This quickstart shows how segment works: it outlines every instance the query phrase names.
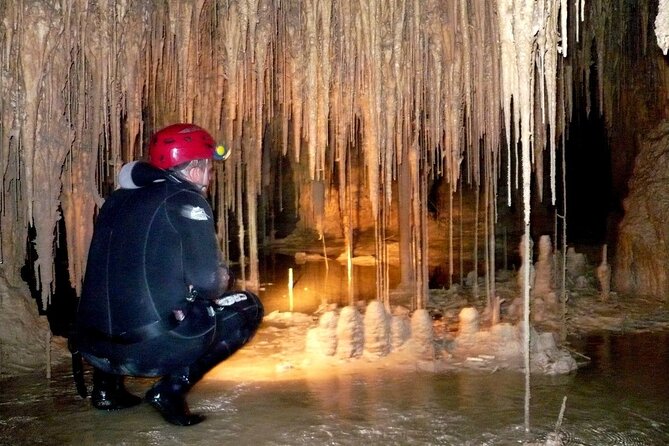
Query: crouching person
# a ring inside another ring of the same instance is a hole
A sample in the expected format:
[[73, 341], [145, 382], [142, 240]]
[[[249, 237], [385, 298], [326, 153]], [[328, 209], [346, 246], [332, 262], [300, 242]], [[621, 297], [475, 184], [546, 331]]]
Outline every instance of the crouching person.
[[141, 398], [128, 392], [124, 385], [124, 376], [160, 376], [144, 397], [168, 422], [178, 425], [195, 425], [205, 417], [190, 412], [186, 399], [188, 390], [211, 369], [234, 353], [252, 338], [263, 318], [263, 306], [257, 296], [250, 292], [228, 291], [229, 271], [220, 258], [212, 210], [206, 199], [213, 159], [226, 159], [227, 154], [203, 128], [189, 124], [175, 124], [157, 132], [151, 139], [148, 162], [133, 162], [124, 166], [119, 175], [119, 188], [108, 197], [96, 220], [77, 317], [76, 334], [72, 342], [76, 349], [93, 367], [92, 405], [98, 409], [115, 410], [134, 406], [141, 402]]

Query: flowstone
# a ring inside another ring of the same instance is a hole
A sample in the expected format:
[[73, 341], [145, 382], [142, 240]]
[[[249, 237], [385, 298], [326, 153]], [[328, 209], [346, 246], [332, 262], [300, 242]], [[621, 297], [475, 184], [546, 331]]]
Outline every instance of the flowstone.
[[[462, 360], [467, 366], [479, 368], [495, 369], [499, 367], [522, 368], [523, 349], [523, 324], [513, 325], [507, 322], [493, 325], [489, 330], [480, 330], [478, 323], [478, 312], [472, 306], [461, 309], [458, 333], [448, 349], [456, 362]], [[533, 372], [551, 375], [569, 373], [577, 368], [577, 364], [568, 351], [557, 346], [554, 335], [550, 332], [538, 333], [534, 328], [530, 328], [531, 367]]]
[[558, 347], [555, 341], [555, 336], [551, 333], [540, 333], [533, 332], [533, 337], [535, 340], [532, 344], [531, 367], [533, 372], [538, 372], [549, 375], [565, 374], [577, 369], [577, 364], [574, 358], [565, 350]]

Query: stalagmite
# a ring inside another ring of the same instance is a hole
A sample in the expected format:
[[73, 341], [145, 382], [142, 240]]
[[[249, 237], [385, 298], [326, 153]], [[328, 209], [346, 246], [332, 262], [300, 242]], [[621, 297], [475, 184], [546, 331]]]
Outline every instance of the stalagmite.
[[607, 260], [607, 246], [605, 243], [602, 248], [602, 260], [596, 271], [597, 275], [600, 285], [600, 296], [602, 301], [609, 301], [611, 282], [611, 268]]
[[458, 336], [467, 335], [472, 335], [478, 333], [479, 329], [479, 314], [477, 310], [473, 307], [465, 307], [460, 311], [458, 319]]
[[341, 359], [346, 359], [358, 357], [363, 353], [364, 334], [363, 319], [357, 309], [353, 306], [347, 306], [341, 309], [337, 322], [336, 332], [337, 338], [337, 345], [336, 356]]
[[533, 242], [531, 238], [529, 240], [529, 245], [525, 241], [529, 239], [524, 234], [519, 244], [519, 252], [521, 256], [521, 263], [517, 277], [517, 282], [518, 286], [521, 291], [527, 287], [531, 288], [534, 286], [535, 276], [535, 272], [532, 255], [533, 249]]
[[534, 272], [535, 278], [533, 282], [533, 295], [542, 297], [552, 292], [554, 287], [553, 281], [554, 273], [554, 262], [552, 250], [552, 246], [550, 236], [546, 235], [542, 235], [539, 239], [538, 259], [534, 264]]
[[390, 352], [390, 325], [389, 316], [386, 312], [384, 305], [379, 300], [372, 300], [367, 306], [364, 317], [364, 351], [373, 355], [384, 356]]
[[317, 326], [310, 329], [307, 334], [307, 343], [306, 348], [307, 352], [329, 356], [334, 356], [337, 350], [337, 334], [338, 316], [335, 311], [327, 311], [320, 316]]
[[432, 322], [432, 320], [426, 309], [419, 309], [414, 312], [411, 317], [411, 336], [412, 350], [419, 358], [432, 360], [435, 356], [434, 337]]
[[570, 279], [575, 281], [579, 277], [584, 275], [586, 271], [586, 256], [582, 253], [578, 253], [574, 247], [568, 247], [566, 255], [566, 262], [565, 269]]
[[393, 314], [390, 325], [391, 350], [395, 351], [402, 347], [411, 336], [411, 320], [407, 315], [401, 314]]

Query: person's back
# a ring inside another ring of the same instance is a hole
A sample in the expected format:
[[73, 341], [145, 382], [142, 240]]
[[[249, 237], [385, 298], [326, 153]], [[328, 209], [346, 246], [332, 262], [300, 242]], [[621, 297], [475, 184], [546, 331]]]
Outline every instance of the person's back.
[[[188, 184], [161, 170], [144, 163], [133, 163], [123, 167], [134, 172], [135, 181], [129, 184], [121, 181], [120, 186], [106, 201], [99, 214], [89, 252], [89, 259], [78, 312], [79, 332], [97, 334], [96, 351], [116, 348], [116, 344], [150, 340], [148, 329], [159, 334], [161, 328], [174, 329], [177, 323], [173, 313], [189, 299], [194, 290], [211, 298], [218, 297], [225, 287], [218, 280], [219, 258], [211, 209], [201, 193]], [[91, 353], [85, 357], [95, 365], [111, 373], [128, 373], [123, 363], [115, 369], [96, 360]], [[134, 374], [150, 374], [152, 367], [143, 370], [135, 365]], [[192, 218], [192, 209], [200, 209], [198, 217]], [[87, 354], [85, 343], [79, 349]], [[194, 334], [202, 334], [199, 327]], [[214, 328], [211, 320], [208, 329]]]
[[138, 404], [140, 399], [130, 394], [123, 387], [122, 376], [165, 376], [147, 395], [147, 399], [171, 423], [184, 425], [195, 424], [204, 418], [190, 414], [184, 398], [186, 391], [210, 369], [246, 343], [256, 330], [262, 318], [262, 304], [253, 293], [242, 292], [234, 305], [221, 304], [228, 281], [228, 270], [221, 262], [216, 236], [213, 213], [203, 194], [209, 181], [210, 158], [214, 158], [213, 141], [208, 133], [196, 126], [180, 124], [159, 131], [150, 148], [151, 163], [133, 162], [123, 167], [119, 179], [120, 188], [110, 195], [100, 210], [89, 252], [88, 261], [77, 317], [77, 349], [94, 368], [93, 406], [102, 409], [119, 409]]

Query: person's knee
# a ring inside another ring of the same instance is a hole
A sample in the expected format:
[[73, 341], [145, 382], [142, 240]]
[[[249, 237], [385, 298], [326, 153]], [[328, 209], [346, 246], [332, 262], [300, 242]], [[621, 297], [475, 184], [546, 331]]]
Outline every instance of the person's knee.
[[259, 297], [253, 293], [249, 292], [245, 292], [253, 304], [253, 307], [249, 307], [249, 316], [248, 320], [256, 329], [260, 324], [264, 316], [264, 307]]
[[243, 328], [255, 331], [261, 323], [264, 316], [264, 308], [262, 303], [257, 295], [249, 291], [225, 292], [216, 302], [215, 310], [218, 316], [219, 324], [228, 325], [234, 325], [236, 317], [239, 317], [238, 321], [242, 324]]

